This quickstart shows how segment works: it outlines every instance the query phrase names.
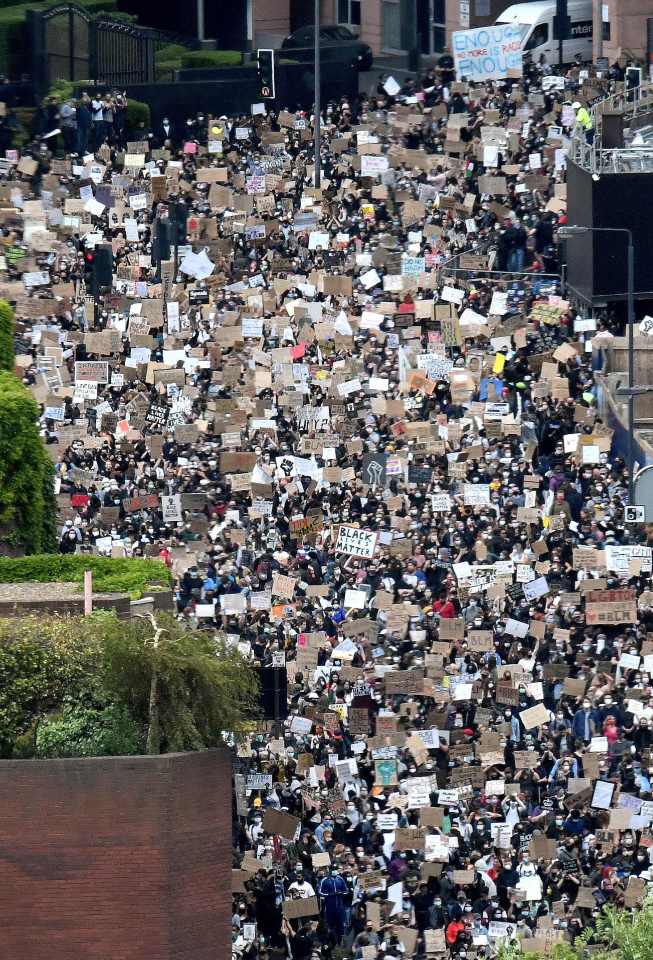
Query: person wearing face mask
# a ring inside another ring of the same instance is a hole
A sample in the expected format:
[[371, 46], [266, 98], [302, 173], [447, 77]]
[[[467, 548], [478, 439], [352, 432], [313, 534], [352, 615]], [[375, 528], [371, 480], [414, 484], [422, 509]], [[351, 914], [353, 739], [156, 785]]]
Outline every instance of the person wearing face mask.
[[602, 729], [608, 717], [612, 717], [615, 725], [621, 724], [622, 720], [622, 715], [618, 706], [611, 695], [607, 695], [603, 699], [602, 703], [594, 710], [594, 718], [597, 728]]
[[346, 883], [335, 865], [331, 869], [330, 875], [321, 879], [318, 890], [322, 913], [326, 925], [338, 944], [345, 933], [346, 917], [346, 898], [349, 892]]
[[571, 728], [573, 734], [576, 739], [581, 740], [586, 744], [596, 735], [596, 726], [590, 701], [586, 699], [582, 703], [581, 707], [574, 713]]
[[504, 719], [506, 723], [510, 724], [510, 730], [509, 739], [516, 744], [520, 742], [522, 734], [520, 721], [518, 716], [514, 715], [512, 709], [504, 709]]
[[631, 871], [632, 875], [640, 876], [644, 873], [648, 873], [650, 866], [650, 862], [646, 848], [641, 847], [636, 850], [634, 863]]
[[432, 906], [429, 909], [429, 918], [428, 927], [431, 929], [441, 930], [445, 925], [447, 918], [441, 894], [436, 893], [433, 898]]

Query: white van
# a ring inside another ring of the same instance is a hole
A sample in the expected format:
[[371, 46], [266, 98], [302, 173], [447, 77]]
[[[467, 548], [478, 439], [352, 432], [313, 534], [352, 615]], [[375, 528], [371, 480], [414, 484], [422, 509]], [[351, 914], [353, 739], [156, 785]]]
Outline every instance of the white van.
[[[554, 18], [556, 14], [556, 3], [543, 0], [535, 0], [535, 2], [518, 3], [507, 8], [497, 19], [496, 23], [518, 23], [523, 29], [521, 45], [522, 53], [530, 53], [534, 63], [538, 62], [540, 56], [543, 52], [549, 65], [559, 64], [558, 49], [558, 40], [554, 38]], [[572, 63], [578, 54], [584, 62], [592, 61], [592, 46], [593, 24], [592, 0], [568, 0], [568, 15], [571, 21], [570, 38], [563, 41], [563, 63]]]

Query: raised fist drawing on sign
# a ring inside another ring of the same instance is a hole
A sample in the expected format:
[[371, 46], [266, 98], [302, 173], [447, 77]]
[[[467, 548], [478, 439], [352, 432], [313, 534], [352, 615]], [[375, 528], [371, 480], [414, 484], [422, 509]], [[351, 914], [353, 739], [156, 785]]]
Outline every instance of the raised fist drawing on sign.
[[367, 472], [370, 485], [375, 486], [381, 484], [381, 479], [383, 472], [383, 466], [376, 461], [370, 461], [367, 465]]

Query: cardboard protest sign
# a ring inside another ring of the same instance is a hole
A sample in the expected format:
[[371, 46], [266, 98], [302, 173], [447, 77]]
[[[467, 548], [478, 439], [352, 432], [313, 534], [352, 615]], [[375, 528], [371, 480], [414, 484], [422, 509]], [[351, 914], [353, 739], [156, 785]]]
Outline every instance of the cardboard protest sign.
[[306, 898], [300, 898], [292, 900], [284, 900], [282, 907], [284, 917], [288, 919], [296, 919], [304, 917], [310, 917], [319, 915], [319, 905], [317, 897], [308, 897]]
[[452, 47], [457, 78], [477, 81], [493, 80], [522, 75], [521, 41], [521, 27], [517, 24], [507, 23], [471, 30], [453, 31], [452, 36]]
[[263, 820], [263, 827], [267, 834], [278, 835], [288, 840], [293, 840], [300, 824], [300, 820], [293, 816], [282, 811], [278, 811], [272, 808], [266, 808]]
[[338, 528], [338, 532], [335, 547], [336, 552], [346, 554], [350, 556], [358, 557], [369, 559], [374, 555], [378, 534], [373, 532], [364, 530], [350, 525], [340, 524]]

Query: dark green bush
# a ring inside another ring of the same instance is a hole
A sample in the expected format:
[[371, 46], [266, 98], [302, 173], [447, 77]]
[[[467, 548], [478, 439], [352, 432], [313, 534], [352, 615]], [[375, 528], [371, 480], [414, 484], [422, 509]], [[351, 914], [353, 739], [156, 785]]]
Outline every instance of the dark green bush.
[[103, 11], [102, 15], [104, 19], [112, 20], [117, 22], [129, 24], [134, 24], [138, 23], [138, 16], [124, 11], [114, 10], [107, 11]]
[[148, 131], [151, 125], [151, 114], [149, 105], [140, 101], [128, 99], [125, 120], [125, 124], [128, 134], [133, 134], [135, 139], [138, 139], [139, 131], [143, 130]]
[[158, 614], [154, 625], [148, 618], [119, 619], [114, 612], [98, 611], [88, 617], [39, 615], [0, 620], [0, 758], [56, 757], [171, 752], [212, 748], [224, 744], [224, 731], [242, 737], [258, 713], [259, 684], [254, 668], [236, 651], [201, 631], [189, 631], [171, 616]]
[[156, 54], [157, 60], [165, 61], [180, 60], [183, 55], [189, 52], [188, 47], [181, 44], [169, 43], [167, 44], [163, 44], [157, 48]]
[[12, 142], [14, 147], [22, 150], [35, 138], [34, 121], [36, 113], [36, 108], [32, 107], [18, 107], [14, 110], [18, 123], [18, 127], [14, 133]]
[[52, 515], [54, 511], [53, 473], [51, 461], [44, 447], [38, 428], [38, 407], [30, 393], [11, 371], [0, 370], [0, 539], [11, 546], [29, 554], [46, 553], [56, 549], [56, 542], [53, 538]]
[[13, 372], [15, 368], [14, 333], [14, 313], [9, 303], [4, 300], [0, 300], [0, 369]]
[[138, 598], [148, 591], [149, 585], [171, 586], [172, 581], [170, 572], [162, 561], [153, 559], [123, 558], [71, 555], [45, 555], [16, 558], [0, 557], [0, 583], [49, 582], [73, 582], [82, 590], [85, 569], [93, 572], [93, 589], [97, 592], [127, 592], [134, 598]]
[[199, 51], [189, 51], [181, 55], [181, 69], [202, 68], [215, 68], [237, 66], [242, 64], [243, 56], [241, 51], [225, 50], [203, 50]]

